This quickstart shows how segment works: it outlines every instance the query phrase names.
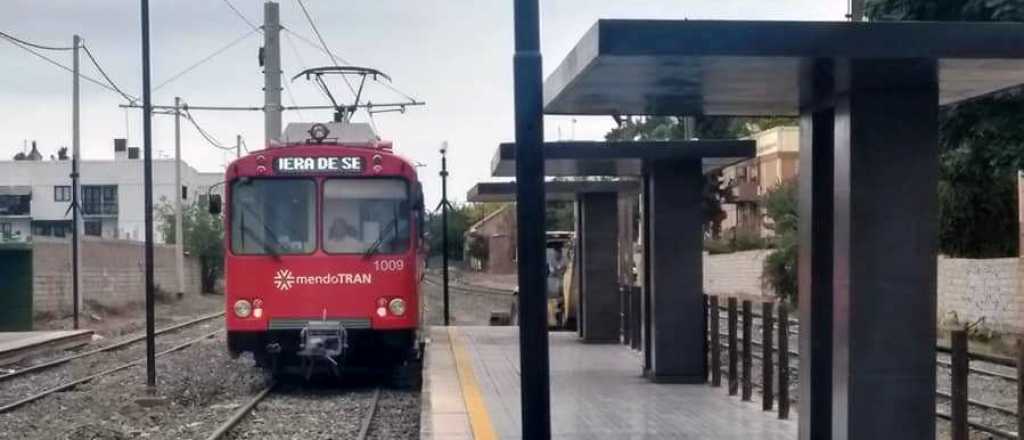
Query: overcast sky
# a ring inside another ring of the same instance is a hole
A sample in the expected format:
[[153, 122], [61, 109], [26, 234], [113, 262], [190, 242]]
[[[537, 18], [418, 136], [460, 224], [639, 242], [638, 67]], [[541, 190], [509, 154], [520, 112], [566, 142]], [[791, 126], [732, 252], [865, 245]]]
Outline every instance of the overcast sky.
[[[438, 146], [447, 139], [450, 146], [450, 197], [462, 201], [471, 184], [488, 178], [490, 160], [498, 142], [513, 140], [512, 67], [512, 0], [329, 0], [304, 0], [333, 52], [357, 65], [372, 66], [392, 75], [396, 87], [428, 104], [401, 114], [380, 114], [375, 119], [382, 136], [394, 140], [398, 152], [427, 166], [420, 168], [430, 206], [436, 205], [440, 195]], [[6, 0], [0, 19], [0, 31], [40, 44], [70, 46], [72, 34], [79, 33], [115, 82], [131, 95], [141, 95], [140, 35], [138, 2], [126, 0]], [[598, 18], [843, 20], [847, 0], [542, 0], [542, 46], [545, 78]], [[0, 159], [8, 159], [21, 150], [25, 141], [37, 140], [45, 157], [71, 142], [71, 75], [0, 39]], [[250, 31], [250, 27], [232, 12], [224, 0], [151, 0], [152, 80], [154, 87]], [[262, 74], [256, 57], [263, 38], [255, 32], [225, 52], [153, 92], [154, 104], [172, 104], [175, 95], [194, 105], [262, 105]], [[140, 111], [117, 108], [125, 101], [113, 93], [83, 81], [82, 92], [82, 157], [88, 159], [113, 158], [112, 137], [128, 137], [130, 146], [142, 146]], [[221, 143], [233, 145], [238, 134], [253, 148], [263, 144], [262, 112], [193, 112], [197, 120]], [[600, 139], [612, 125], [610, 118], [546, 117], [546, 139]], [[183, 159], [201, 171], [219, 171], [233, 155], [209, 146], [191, 127], [183, 127]], [[286, 33], [282, 40], [283, 68], [287, 78], [308, 67], [330, 64], [325, 54]], [[316, 40], [296, 0], [280, 0], [282, 25], [312, 41]], [[173, 155], [173, 119], [168, 116], [154, 115], [154, 150], [157, 157]], [[326, 100], [309, 83], [299, 80], [289, 84], [295, 102], [301, 105], [324, 105]], [[258, 23], [262, 20], [263, 0], [230, 0], [247, 18]], [[328, 111], [285, 112], [284, 122], [330, 120]], [[375, 88], [369, 97], [377, 102], [402, 98], [384, 88]], [[49, 52], [49, 56], [70, 66], [70, 52]], [[83, 72], [98, 79], [100, 74], [87, 65]], [[283, 94], [284, 105], [292, 105], [288, 92]]]

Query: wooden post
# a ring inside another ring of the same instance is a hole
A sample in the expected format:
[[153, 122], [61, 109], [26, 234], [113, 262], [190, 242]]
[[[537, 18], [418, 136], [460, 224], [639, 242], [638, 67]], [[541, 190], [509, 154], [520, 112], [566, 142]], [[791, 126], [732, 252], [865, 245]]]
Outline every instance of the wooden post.
[[1017, 426], [1018, 438], [1024, 433], [1024, 340], [1018, 340], [1017, 345]]
[[737, 299], [731, 296], [728, 300], [728, 340], [729, 344], [728, 349], [729, 353], [728, 376], [728, 389], [729, 395], [734, 395], [738, 394], [739, 385], [738, 380], [738, 370], [737, 323]]
[[750, 401], [752, 397], [751, 368], [752, 364], [752, 302], [745, 299], [742, 303], [742, 312], [743, 316], [742, 327], [742, 334], [743, 338], [742, 345], [742, 358], [741, 381], [742, 390], [741, 399], [744, 401]]
[[[706, 382], [710, 380], [710, 358], [709, 360], [710, 352], [710, 344], [709, 335], [713, 332], [710, 328], [710, 320], [708, 315], [710, 311], [709, 305], [710, 297], [706, 293], [703, 298], [703, 317], [704, 321], [703, 326], [705, 332], [703, 356], [705, 376], [705, 380]], [[713, 330], [717, 333], [717, 328]]]
[[773, 304], [765, 301], [762, 305], [762, 387], [763, 394], [762, 399], [763, 411], [769, 411], [773, 409], [774, 392], [773, 387], [773, 346], [772, 339], [773, 333]]
[[779, 376], [778, 391], [778, 404], [779, 410], [778, 417], [781, 419], [788, 419], [790, 402], [789, 397], [789, 363], [788, 340], [788, 309], [784, 303], [779, 305], [778, 316], [777, 334], [778, 342]]
[[969, 365], [967, 332], [963, 329], [951, 331], [951, 376], [950, 380], [951, 386], [951, 440], [969, 440], [968, 421], [968, 383]]
[[719, 296], [710, 296], [710, 330], [709, 334], [710, 338], [711, 358], [711, 382], [712, 386], [717, 387], [721, 386], [721, 345], [719, 311]]

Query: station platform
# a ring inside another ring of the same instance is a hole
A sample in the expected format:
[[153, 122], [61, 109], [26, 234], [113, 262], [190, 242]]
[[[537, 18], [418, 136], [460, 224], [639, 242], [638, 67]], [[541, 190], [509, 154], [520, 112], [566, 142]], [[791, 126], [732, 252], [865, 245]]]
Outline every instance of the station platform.
[[55, 331], [0, 332], [0, 366], [15, 363], [29, 356], [53, 351], [64, 350], [87, 344], [91, 342], [93, 334], [93, 330], [57, 330]]
[[[551, 419], [552, 439], [744, 439], [788, 440], [797, 438], [797, 423], [792, 420], [778, 420], [774, 414], [761, 411], [760, 406], [728, 396], [724, 389], [700, 385], [654, 384], [641, 376], [642, 359], [626, 347], [616, 344], [599, 345], [579, 343], [574, 332], [555, 332], [550, 334], [551, 385]], [[420, 438], [435, 440], [463, 440], [520, 439], [520, 387], [517, 327], [433, 327], [425, 356]]]

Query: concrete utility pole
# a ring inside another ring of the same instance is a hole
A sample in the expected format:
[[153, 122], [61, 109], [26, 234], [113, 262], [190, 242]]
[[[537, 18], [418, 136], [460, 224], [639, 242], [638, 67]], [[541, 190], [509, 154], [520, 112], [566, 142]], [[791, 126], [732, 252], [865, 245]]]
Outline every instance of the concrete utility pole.
[[863, 21], [864, 13], [864, 0], [850, 0], [849, 7], [849, 14], [848, 18], [854, 22], [858, 22]]
[[240, 158], [241, 152], [241, 146], [242, 142], [240, 133], [236, 136], [236, 159]]
[[265, 101], [264, 105], [265, 121], [265, 147], [280, 140], [282, 125], [281, 82], [280, 40], [279, 4], [272, 1], [267, 1], [264, 6], [264, 24], [263, 28], [264, 42], [263, 60], [264, 74], [264, 89]]
[[71, 208], [73, 225], [72, 236], [72, 263], [73, 323], [74, 329], [79, 329], [79, 314], [81, 307], [80, 284], [80, 232], [79, 187], [80, 141], [80, 77], [79, 49], [82, 39], [77, 35], [73, 35], [73, 90], [72, 129], [73, 133], [72, 146], [72, 171], [71, 175], [72, 183], [72, 204]]
[[180, 128], [181, 106], [181, 101], [180, 97], [175, 97], [174, 129], [175, 129], [174, 139], [175, 143], [175, 184], [176, 192], [175, 215], [175, 250], [177, 285], [177, 294], [182, 295], [185, 291], [184, 260], [183, 227], [183, 209], [181, 175], [181, 135]]

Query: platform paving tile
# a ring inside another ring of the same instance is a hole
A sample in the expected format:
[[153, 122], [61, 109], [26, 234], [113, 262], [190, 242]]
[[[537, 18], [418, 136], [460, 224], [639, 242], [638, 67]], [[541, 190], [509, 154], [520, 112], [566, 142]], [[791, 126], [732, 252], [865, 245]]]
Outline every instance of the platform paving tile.
[[[653, 384], [641, 376], [641, 359], [627, 348], [616, 344], [596, 345], [580, 343], [574, 333], [556, 332], [550, 334], [552, 430], [553, 439], [743, 439], [788, 440], [797, 438], [797, 423], [791, 420], [778, 420], [775, 412], [764, 412], [756, 405], [728, 396], [724, 390], [702, 385], [681, 385]], [[520, 404], [518, 346], [517, 329], [513, 327], [459, 327], [473, 358], [473, 365], [493, 424], [501, 439], [520, 439]]]

